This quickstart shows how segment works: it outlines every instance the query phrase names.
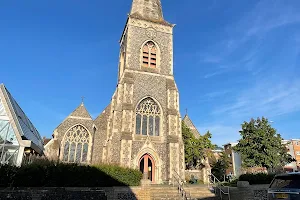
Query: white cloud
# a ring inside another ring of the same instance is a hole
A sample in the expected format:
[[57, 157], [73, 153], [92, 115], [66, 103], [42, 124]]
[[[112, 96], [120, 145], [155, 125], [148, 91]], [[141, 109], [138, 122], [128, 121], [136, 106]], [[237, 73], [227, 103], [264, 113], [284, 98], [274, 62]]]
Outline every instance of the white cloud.
[[221, 70], [211, 73], [209, 73], [204, 76], [205, 79], [210, 78], [215, 76], [220, 75], [226, 72], [228, 70]]
[[[233, 23], [225, 28], [224, 41], [218, 41], [213, 45], [199, 57], [202, 62], [211, 63], [213, 67], [209, 69], [203, 77], [207, 79], [212, 77], [217, 79], [222, 74], [232, 72], [237, 75], [244, 74], [238, 78], [243, 78], [245, 85], [237, 84], [235, 77], [232, 82], [232, 88], [229, 96], [227, 91], [213, 91], [200, 97], [210, 100], [211, 98], [228, 96], [225, 103], [219, 100], [217, 107], [212, 108], [212, 122], [208, 125], [202, 126], [198, 126], [202, 133], [210, 130], [213, 135], [213, 141], [219, 145], [238, 140], [240, 124], [245, 120], [247, 121], [253, 118], [264, 116], [270, 118], [300, 111], [300, 78], [295, 76], [298, 71], [300, 47], [299, 46], [299, 31], [295, 29], [284, 32], [285, 38], [278, 38], [278, 44], [274, 43], [275, 36], [284, 34], [280, 31], [285, 29], [287, 26], [300, 24], [300, 5], [295, 1], [267, 0], [261, 0], [256, 6], [242, 17], [237, 23]], [[272, 46], [269, 42], [273, 42]]]
[[[217, 41], [213, 48], [209, 50], [200, 58], [202, 62], [204, 62], [221, 65], [229, 65], [231, 70], [243, 69], [250, 72], [253, 75], [258, 75], [263, 70], [261, 67], [257, 67], [257, 61], [261, 56], [261, 52], [260, 48], [269, 32], [288, 25], [300, 23], [300, 19], [299, 4], [296, 5], [279, 0], [269, 1], [271, 0], [261, 0], [251, 11], [247, 13], [237, 22], [230, 25], [225, 28], [224, 39], [223, 41]], [[203, 78], [210, 78], [224, 73], [227, 70], [217, 70], [206, 74]], [[240, 48], [248, 48], [244, 55], [240, 55]], [[234, 64], [232, 64], [232, 59], [234, 56]]]
[[278, 80], [278, 82], [267, 83], [259, 82], [253, 87], [249, 89], [243, 91], [235, 98], [231, 104], [227, 105], [223, 105], [213, 111], [213, 115], [225, 115], [233, 117], [257, 117], [261, 116], [272, 117], [289, 113], [300, 111], [300, 80], [288, 81], [284, 81]]
[[223, 90], [221, 91], [216, 91], [208, 93], [203, 96], [205, 96], [209, 98], [214, 98], [222, 96], [229, 93], [231, 91], [229, 90]]
[[284, 1], [276, 0], [278, 1], [273, 1], [267, 0], [263, 0], [258, 3], [254, 9], [246, 18], [241, 21], [241, 25], [247, 21], [248, 27], [246, 30], [247, 36], [260, 35], [282, 26], [284, 26], [300, 22], [299, 6], [290, 4]]

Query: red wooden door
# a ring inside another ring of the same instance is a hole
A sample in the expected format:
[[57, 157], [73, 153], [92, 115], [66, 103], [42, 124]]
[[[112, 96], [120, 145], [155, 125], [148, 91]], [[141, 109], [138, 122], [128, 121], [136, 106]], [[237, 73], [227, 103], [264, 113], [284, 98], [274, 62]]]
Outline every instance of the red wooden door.
[[145, 178], [146, 178], [153, 182], [154, 184], [155, 178], [155, 165], [154, 161], [150, 155], [146, 154], [140, 159], [140, 171], [144, 174]]

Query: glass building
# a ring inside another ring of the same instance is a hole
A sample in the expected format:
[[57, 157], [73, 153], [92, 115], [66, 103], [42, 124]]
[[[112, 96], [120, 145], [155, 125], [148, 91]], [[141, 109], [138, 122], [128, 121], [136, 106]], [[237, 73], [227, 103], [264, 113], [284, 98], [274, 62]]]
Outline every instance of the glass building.
[[28, 118], [12, 96], [2, 83], [0, 86], [0, 165], [7, 164], [13, 165], [20, 166], [26, 157], [30, 155], [43, 155], [43, 141], [39, 133]]

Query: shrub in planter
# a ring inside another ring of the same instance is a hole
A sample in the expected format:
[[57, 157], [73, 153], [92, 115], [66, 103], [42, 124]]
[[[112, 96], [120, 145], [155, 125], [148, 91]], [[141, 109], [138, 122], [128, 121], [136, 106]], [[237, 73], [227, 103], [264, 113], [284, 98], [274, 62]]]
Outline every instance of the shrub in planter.
[[119, 166], [109, 165], [99, 165], [95, 167], [102, 172], [106, 173], [106, 174], [119, 182], [123, 184], [132, 186], [136, 186], [140, 185], [140, 182], [142, 178], [142, 173], [138, 170], [136, 170], [128, 168], [124, 168]]
[[17, 187], [98, 187], [121, 186], [135, 186], [139, 185], [143, 175], [138, 170], [123, 168], [118, 166], [104, 165], [92, 166], [51, 162], [44, 162], [42, 163], [34, 163], [17, 168], [18, 167], [6, 166], [0, 167], [0, 187], [8, 187], [12, 186]]

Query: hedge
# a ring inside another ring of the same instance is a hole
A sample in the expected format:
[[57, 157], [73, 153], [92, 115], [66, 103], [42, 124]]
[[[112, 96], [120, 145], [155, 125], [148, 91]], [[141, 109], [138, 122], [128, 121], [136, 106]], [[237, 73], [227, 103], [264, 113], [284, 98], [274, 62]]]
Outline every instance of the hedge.
[[275, 175], [276, 174], [271, 174], [261, 173], [253, 174], [247, 173], [249, 174], [244, 174], [239, 177], [239, 181], [248, 181], [250, 185], [261, 184], [270, 184], [272, 181]]
[[137, 170], [111, 165], [104, 165], [90, 166], [49, 162], [47, 163], [35, 163], [19, 167], [7, 166], [0, 166], [0, 187], [100, 187], [123, 186], [139, 186], [142, 178], [142, 173]]

